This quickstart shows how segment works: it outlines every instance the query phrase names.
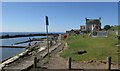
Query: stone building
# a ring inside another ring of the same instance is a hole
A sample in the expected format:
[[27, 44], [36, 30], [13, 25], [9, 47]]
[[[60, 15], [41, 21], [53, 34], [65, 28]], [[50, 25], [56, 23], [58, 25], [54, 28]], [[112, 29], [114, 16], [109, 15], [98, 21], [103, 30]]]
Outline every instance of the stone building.
[[95, 31], [100, 31], [101, 29], [101, 18], [97, 19], [89, 19], [85, 18], [86, 20], [86, 31], [90, 32]]

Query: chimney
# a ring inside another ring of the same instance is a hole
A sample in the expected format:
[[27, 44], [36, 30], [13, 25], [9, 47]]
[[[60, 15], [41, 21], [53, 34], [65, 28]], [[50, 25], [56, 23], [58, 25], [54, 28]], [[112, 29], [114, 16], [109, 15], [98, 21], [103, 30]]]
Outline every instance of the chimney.
[[89, 19], [85, 18], [87, 22], [87, 20]]
[[99, 17], [99, 20], [101, 20], [101, 17]]

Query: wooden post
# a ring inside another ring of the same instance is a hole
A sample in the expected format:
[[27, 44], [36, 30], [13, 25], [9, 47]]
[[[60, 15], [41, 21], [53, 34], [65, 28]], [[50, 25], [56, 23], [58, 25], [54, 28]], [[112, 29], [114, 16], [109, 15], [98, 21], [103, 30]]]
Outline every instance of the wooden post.
[[111, 57], [107, 57], [107, 61], [109, 62], [107, 62], [108, 70], [111, 70]]
[[33, 68], [35, 68], [33, 69], [37, 68], [37, 57], [35, 55], [34, 60]]
[[50, 46], [52, 46], [52, 40], [50, 40]]
[[69, 57], [68, 62], [68, 68], [70, 71], [71, 67], [71, 57]]
[[65, 47], [68, 47], [67, 41], [65, 44]]

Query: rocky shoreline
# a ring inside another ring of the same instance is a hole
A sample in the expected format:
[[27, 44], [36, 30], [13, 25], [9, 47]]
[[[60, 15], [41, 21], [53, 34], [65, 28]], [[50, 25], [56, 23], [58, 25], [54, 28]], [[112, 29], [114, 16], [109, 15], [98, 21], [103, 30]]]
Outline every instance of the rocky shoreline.
[[[9, 58], [3, 61], [2, 62], [0, 65], [0, 69], [4, 68], [6, 65], [10, 65], [9, 64], [14, 62], [18, 60], [18, 59], [23, 57], [27, 55], [32, 53], [34, 51], [32, 49], [35, 47], [39, 47], [36, 45], [34, 45], [30, 47], [24, 51], [20, 53], [19, 54]], [[38, 50], [38, 52], [42, 51], [46, 49], [45, 47], [40, 47], [36, 50]], [[44, 41], [44, 43], [45, 43], [45, 42]]]

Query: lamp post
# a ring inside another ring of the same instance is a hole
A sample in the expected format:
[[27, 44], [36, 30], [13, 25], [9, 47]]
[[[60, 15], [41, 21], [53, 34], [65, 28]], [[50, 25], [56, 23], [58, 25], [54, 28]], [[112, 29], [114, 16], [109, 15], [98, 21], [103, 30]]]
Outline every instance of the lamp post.
[[48, 16], [46, 16], [46, 30], [47, 42], [48, 54], [48, 58], [50, 56], [49, 53], [49, 44], [48, 33], [48, 27], [49, 23], [48, 20]]

